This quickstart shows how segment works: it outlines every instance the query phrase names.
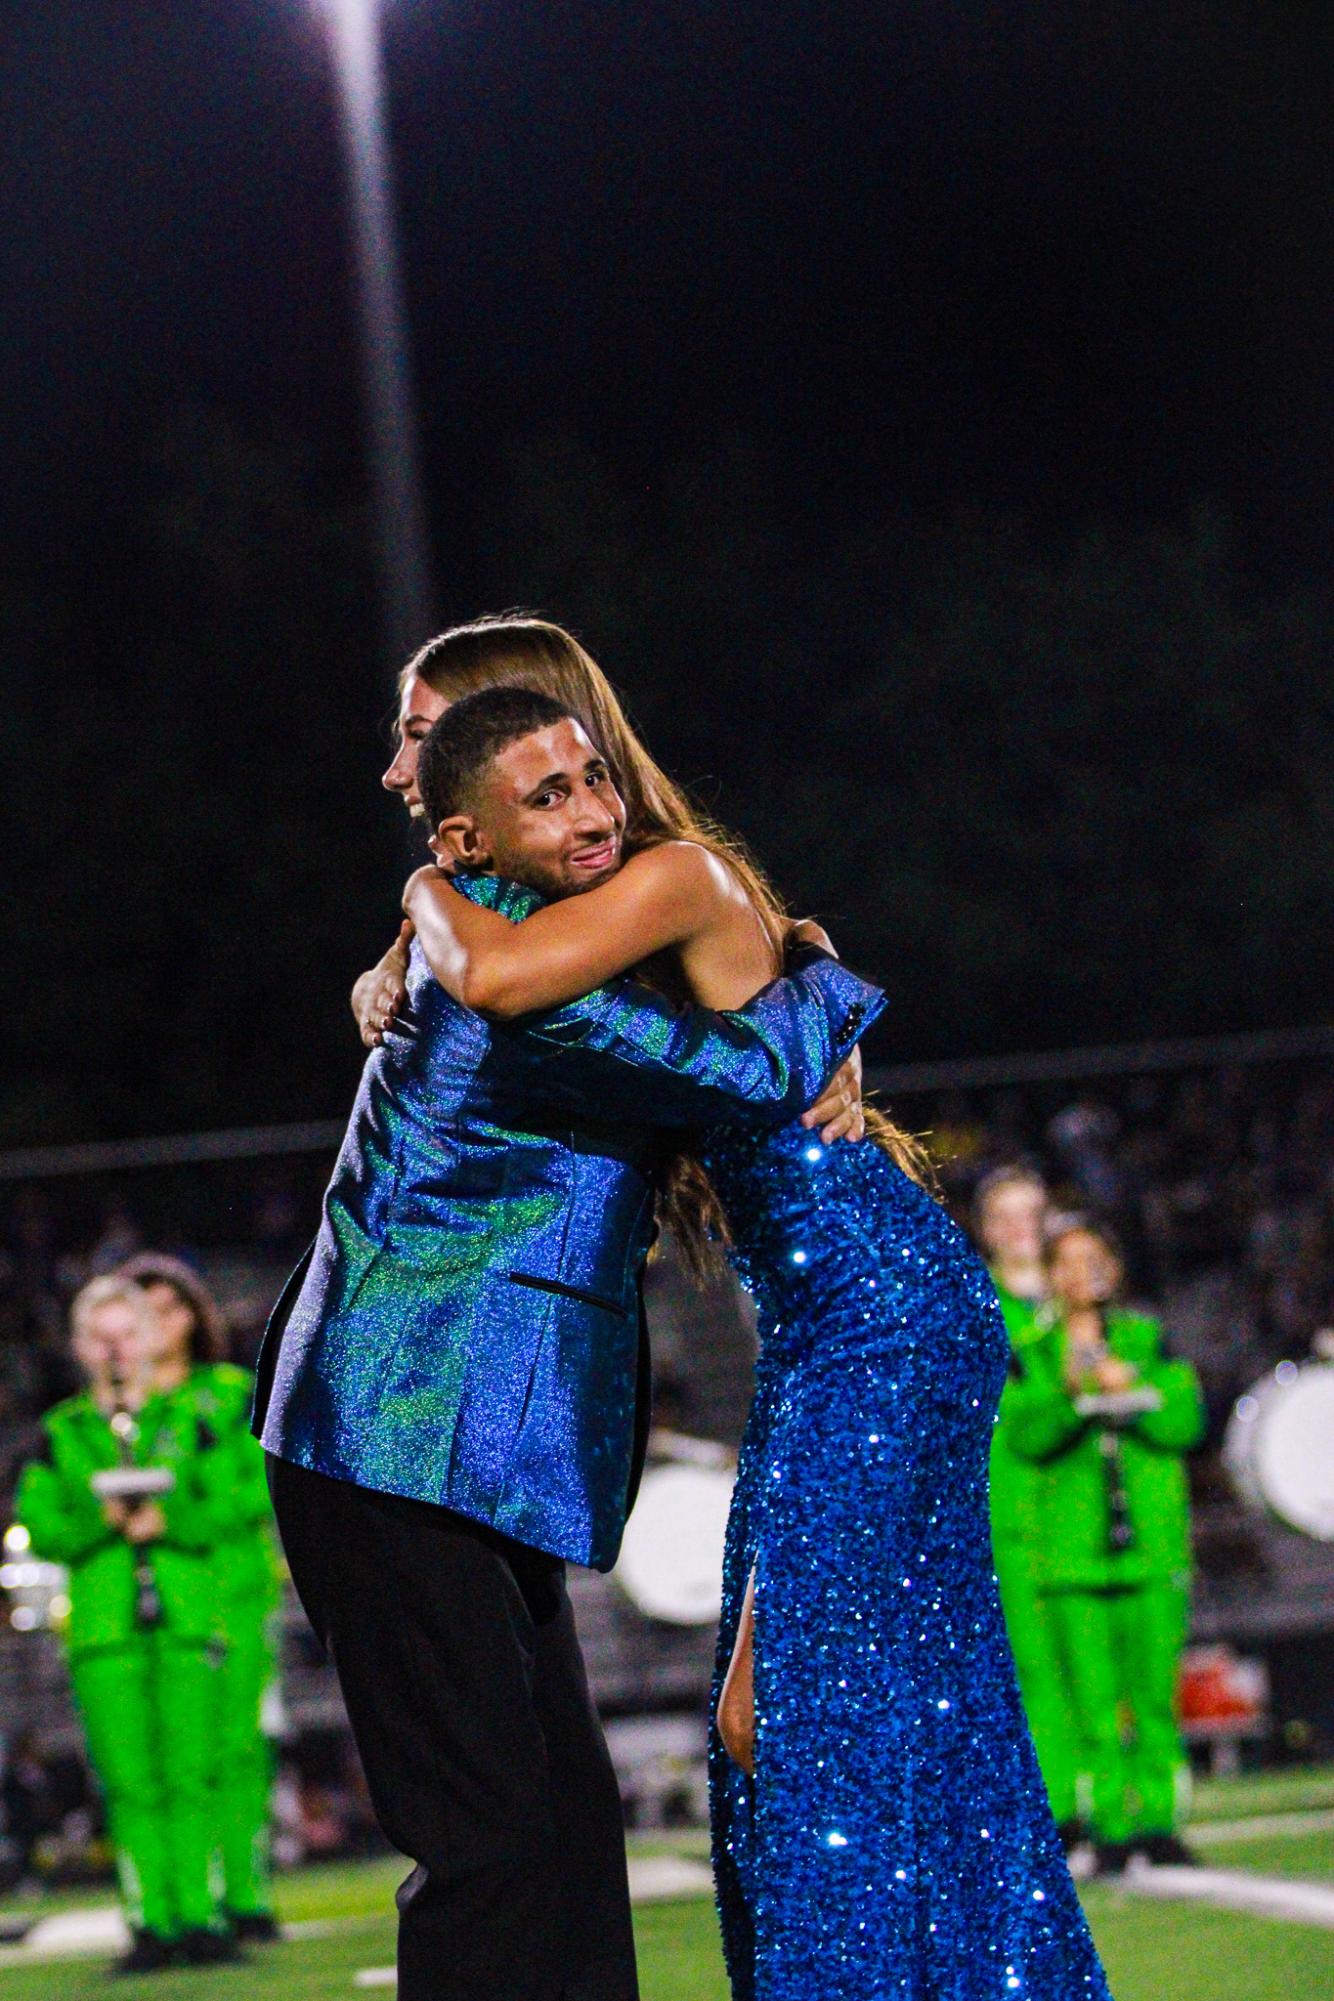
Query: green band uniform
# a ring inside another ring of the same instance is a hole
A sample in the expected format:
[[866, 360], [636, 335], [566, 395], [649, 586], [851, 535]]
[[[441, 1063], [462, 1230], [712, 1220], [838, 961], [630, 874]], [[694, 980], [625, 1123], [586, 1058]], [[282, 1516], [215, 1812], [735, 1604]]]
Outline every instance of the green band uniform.
[[1022, 1376], [1026, 1352], [1048, 1332], [1050, 1320], [1039, 1302], [1021, 1298], [992, 1275], [1011, 1343], [1012, 1366], [1000, 1403], [990, 1461], [991, 1520], [995, 1571], [1021, 1695], [1057, 1826], [1067, 1826], [1076, 1818], [1076, 1746], [1054, 1615], [1040, 1584], [1043, 1469], [1018, 1453], [1011, 1440], [1015, 1388]]
[[217, 1828], [221, 1846], [227, 1911], [235, 1918], [268, 1915], [271, 1905], [270, 1860], [271, 1749], [261, 1726], [262, 1699], [278, 1673], [278, 1625], [282, 1570], [265, 1477], [263, 1449], [250, 1431], [254, 1378], [241, 1367], [219, 1362], [195, 1367], [189, 1381], [197, 1414], [219, 1437], [233, 1465], [234, 1481], [226, 1531], [213, 1552], [219, 1627], [224, 1644], [219, 1683], [220, 1706], [216, 1766]]
[[[57, 1404], [41, 1421], [42, 1450], [23, 1468], [15, 1508], [37, 1555], [68, 1567], [70, 1608], [65, 1636], [72, 1684], [86, 1731], [89, 1754], [103, 1789], [127, 1918], [133, 1927], [165, 1938], [222, 1923], [212, 1800], [221, 1649], [213, 1557], [230, 1513], [234, 1454], [201, 1422], [186, 1387], [150, 1398], [139, 1412], [129, 1459], [136, 1467], [167, 1466], [175, 1476], [174, 1487], [159, 1498], [166, 1532], [137, 1551], [105, 1521], [91, 1478], [126, 1463], [107, 1416], [86, 1393]], [[160, 1611], [152, 1624], [142, 1622], [136, 1565], [142, 1553]]]
[[1024, 1373], [1010, 1387], [1007, 1435], [1014, 1452], [1042, 1473], [1040, 1591], [1055, 1626], [1077, 1734], [1082, 1803], [1098, 1840], [1111, 1843], [1175, 1830], [1183, 1807], [1189, 1771], [1176, 1714], [1178, 1662], [1188, 1632], [1191, 1561], [1189, 1495], [1184, 1455], [1202, 1440], [1205, 1420], [1198, 1375], [1188, 1363], [1163, 1357], [1160, 1324], [1138, 1313], [1111, 1311], [1106, 1320], [1106, 1348], [1136, 1371], [1135, 1387], [1157, 1391], [1159, 1407], [1117, 1420], [1082, 1415], [1065, 1380], [1066, 1335], [1060, 1323], [1024, 1350]]

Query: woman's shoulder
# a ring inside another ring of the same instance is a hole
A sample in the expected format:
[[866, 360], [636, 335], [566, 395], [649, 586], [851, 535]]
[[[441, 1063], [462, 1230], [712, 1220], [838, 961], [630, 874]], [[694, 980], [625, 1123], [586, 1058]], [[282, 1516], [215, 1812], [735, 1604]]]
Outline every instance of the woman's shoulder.
[[659, 842], [638, 850], [627, 859], [621, 872], [624, 877], [644, 885], [669, 888], [681, 892], [712, 893], [722, 897], [734, 892], [734, 878], [723, 859], [700, 843], [686, 839], [672, 839]]

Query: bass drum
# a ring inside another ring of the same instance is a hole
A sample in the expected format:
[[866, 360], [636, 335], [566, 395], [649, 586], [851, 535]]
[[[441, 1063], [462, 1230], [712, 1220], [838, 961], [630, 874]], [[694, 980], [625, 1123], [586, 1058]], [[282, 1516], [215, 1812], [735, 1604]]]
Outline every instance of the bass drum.
[[1266, 1509], [1290, 1527], [1318, 1541], [1334, 1541], [1334, 1366], [1318, 1363], [1300, 1365], [1285, 1361], [1239, 1398], [1229, 1420], [1223, 1444], [1223, 1461], [1239, 1493], [1253, 1506]]
[[682, 1627], [715, 1624], [721, 1613], [724, 1539], [734, 1480], [730, 1470], [686, 1464], [661, 1464], [646, 1470], [613, 1576], [641, 1612], [651, 1618]]

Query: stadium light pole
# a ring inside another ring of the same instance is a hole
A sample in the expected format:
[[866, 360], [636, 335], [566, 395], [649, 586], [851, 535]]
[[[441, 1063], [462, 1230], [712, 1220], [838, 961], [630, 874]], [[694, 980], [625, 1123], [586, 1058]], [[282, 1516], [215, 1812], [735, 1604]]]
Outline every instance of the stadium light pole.
[[362, 349], [367, 450], [373, 503], [381, 622], [384, 644], [395, 662], [428, 636], [432, 610], [431, 571], [409, 344], [396, 225], [385, 103], [379, 0], [315, 0], [327, 28], [337, 82]]

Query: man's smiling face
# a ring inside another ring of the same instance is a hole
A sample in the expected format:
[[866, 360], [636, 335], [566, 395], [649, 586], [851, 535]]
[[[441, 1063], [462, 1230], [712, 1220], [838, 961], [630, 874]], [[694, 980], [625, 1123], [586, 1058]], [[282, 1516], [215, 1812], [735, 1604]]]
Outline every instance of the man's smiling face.
[[578, 722], [565, 718], [508, 744], [496, 754], [478, 780], [469, 812], [443, 824], [448, 828], [470, 823], [473, 833], [471, 843], [447, 842], [450, 854], [524, 883], [553, 900], [580, 893], [605, 880], [621, 866], [626, 813], [605, 761]]

